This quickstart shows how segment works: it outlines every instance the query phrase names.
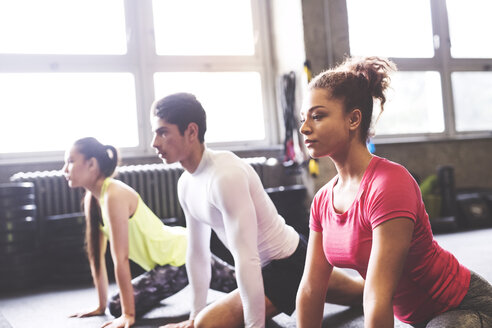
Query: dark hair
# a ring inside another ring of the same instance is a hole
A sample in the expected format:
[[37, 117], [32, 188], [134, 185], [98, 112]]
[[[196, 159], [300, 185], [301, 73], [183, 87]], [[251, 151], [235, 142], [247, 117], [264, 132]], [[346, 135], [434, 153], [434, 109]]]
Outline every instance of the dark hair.
[[343, 102], [346, 113], [350, 113], [353, 109], [358, 109], [362, 112], [361, 131], [361, 138], [363, 142], [366, 142], [370, 135], [374, 99], [379, 99], [381, 108], [380, 115], [383, 111], [386, 100], [385, 91], [389, 87], [390, 79], [389, 73], [396, 71], [396, 65], [391, 61], [385, 58], [375, 57], [349, 57], [341, 64], [335, 68], [323, 72], [316, 76], [309, 84], [309, 89], [323, 89], [329, 92], [330, 97], [341, 100]]
[[[95, 158], [98, 162], [101, 173], [105, 177], [109, 177], [113, 175], [118, 163], [118, 153], [115, 147], [101, 144], [97, 139], [90, 137], [77, 140], [74, 144], [74, 147], [87, 159]], [[98, 202], [92, 194], [89, 203], [89, 215], [86, 219], [86, 247], [89, 259], [93, 261], [96, 271], [99, 272], [100, 266], [100, 250], [101, 248], [99, 236], [100, 227], [103, 223], [101, 209]]]
[[165, 120], [169, 123], [177, 125], [180, 132], [183, 135], [189, 124], [193, 122], [197, 124], [199, 129], [198, 134], [199, 141], [203, 143], [206, 130], [206, 114], [201, 104], [192, 93], [176, 93], [167, 96], [155, 102], [152, 109], [153, 115]]

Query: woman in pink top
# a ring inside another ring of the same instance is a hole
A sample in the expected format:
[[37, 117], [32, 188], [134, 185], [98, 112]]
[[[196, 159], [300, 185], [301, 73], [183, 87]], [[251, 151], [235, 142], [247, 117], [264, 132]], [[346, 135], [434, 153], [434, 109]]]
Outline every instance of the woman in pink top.
[[370, 128], [374, 99], [379, 100], [382, 112], [385, 101], [385, 91], [390, 82], [389, 73], [397, 69], [391, 61], [376, 57], [350, 58], [334, 69], [323, 72], [311, 81], [301, 114], [302, 124], [300, 131], [304, 136], [307, 149], [313, 158], [329, 156], [339, 173], [316, 194], [311, 210], [310, 233], [305, 270], [297, 295], [297, 318], [299, 327], [320, 327], [326, 290], [334, 266], [357, 270], [365, 280], [364, 301], [365, 327], [385, 328], [394, 326], [394, 317], [416, 327], [492, 327], [492, 285], [460, 264], [453, 255], [440, 247], [434, 239], [418, 185], [406, 169], [400, 165], [370, 154], [366, 146]]

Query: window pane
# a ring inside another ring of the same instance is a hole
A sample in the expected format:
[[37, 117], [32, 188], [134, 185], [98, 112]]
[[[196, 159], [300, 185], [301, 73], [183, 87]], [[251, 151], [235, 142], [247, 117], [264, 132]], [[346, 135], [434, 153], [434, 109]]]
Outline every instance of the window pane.
[[0, 1], [0, 53], [49, 54], [126, 54], [126, 33], [124, 9], [124, 2], [120, 0], [42, 0], [10, 0], [8, 1]]
[[417, 58], [429, 58], [434, 56], [433, 37], [430, 6], [429, 0], [398, 1], [390, 0], [347, 0], [350, 50], [351, 55], [376, 55], [390, 57]]
[[[398, 72], [392, 77], [391, 86], [388, 93], [387, 102], [384, 107], [384, 111], [377, 122], [375, 129], [377, 135], [417, 133], [436, 133], [444, 131], [444, 124], [442, 98], [440, 76], [438, 72], [429, 71], [425, 72]], [[379, 107], [375, 107], [374, 112], [375, 116], [379, 114]]]
[[43, 151], [64, 150], [76, 139], [87, 136], [99, 138], [103, 142], [120, 147], [138, 146], [138, 138], [134, 76], [129, 73], [16, 73], [14, 74], [0, 74], [0, 125], [0, 153]]
[[250, 0], [204, 0], [154, 0], [153, 4], [156, 50], [158, 55], [254, 55], [254, 42], [251, 5]]
[[492, 131], [492, 93], [489, 91], [492, 90], [492, 72], [455, 72], [451, 75], [453, 87], [453, 93], [455, 109], [455, 118], [457, 131]]
[[177, 92], [186, 92], [193, 93], [202, 104], [207, 114], [207, 131], [205, 137], [206, 142], [226, 142], [256, 140], [265, 140], [265, 127], [262, 98], [260, 73], [254, 72], [216, 72], [212, 73], [198, 72], [180, 72], [178, 73], [156, 73], [154, 77], [156, 100], [169, 94]]
[[492, 58], [492, 44], [490, 41], [490, 33], [492, 30], [492, 20], [489, 18], [492, 11], [492, 1], [478, 0], [471, 0], [467, 1], [459, 0], [446, 0], [451, 42], [451, 56], [457, 58]]

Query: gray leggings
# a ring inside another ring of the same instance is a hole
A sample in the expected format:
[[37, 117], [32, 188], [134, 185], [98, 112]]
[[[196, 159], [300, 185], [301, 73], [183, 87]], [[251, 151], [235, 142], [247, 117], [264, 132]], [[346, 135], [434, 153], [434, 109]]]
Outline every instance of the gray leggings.
[[[158, 305], [164, 299], [178, 292], [188, 285], [188, 279], [185, 265], [178, 267], [167, 265], [159, 266], [133, 279], [132, 282], [134, 293], [134, 299], [136, 316], [139, 317]], [[228, 293], [237, 288], [237, 285], [234, 268], [224, 261], [212, 254], [211, 265], [212, 263], [212, 274], [210, 288], [220, 291]], [[108, 303], [108, 307], [111, 314], [116, 317], [121, 316], [121, 309], [120, 296], [119, 293], [111, 297]]]
[[418, 325], [413, 326], [417, 328], [492, 328], [492, 287], [490, 283], [474, 272], [471, 272], [471, 277], [469, 290], [458, 307], [443, 313], [437, 316], [428, 322]]

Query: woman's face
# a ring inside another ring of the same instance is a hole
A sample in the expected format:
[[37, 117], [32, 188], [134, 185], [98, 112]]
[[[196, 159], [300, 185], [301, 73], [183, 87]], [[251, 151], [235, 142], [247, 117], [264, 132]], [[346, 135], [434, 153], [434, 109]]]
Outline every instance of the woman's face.
[[77, 151], [77, 147], [72, 147], [65, 155], [65, 163], [62, 170], [63, 170], [66, 179], [67, 179], [69, 187], [73, 188], [80, 187], [85, 187], [91, 176], [90, 167], [91, 161], [86, 159], [83, 154]]
[[301, 123], [300, 131], [304, 136], [305, 144], [311, 157], [316, 158], [327, 156], [333, 156], [347, 149], [350, 138], [350, 122], [349, 115], [346, 115], [344, 109], [342, 101], [331, 98], [329, 93], [322, 89], [313, 89], [309, 91], [304, 100], [301, 111]]

